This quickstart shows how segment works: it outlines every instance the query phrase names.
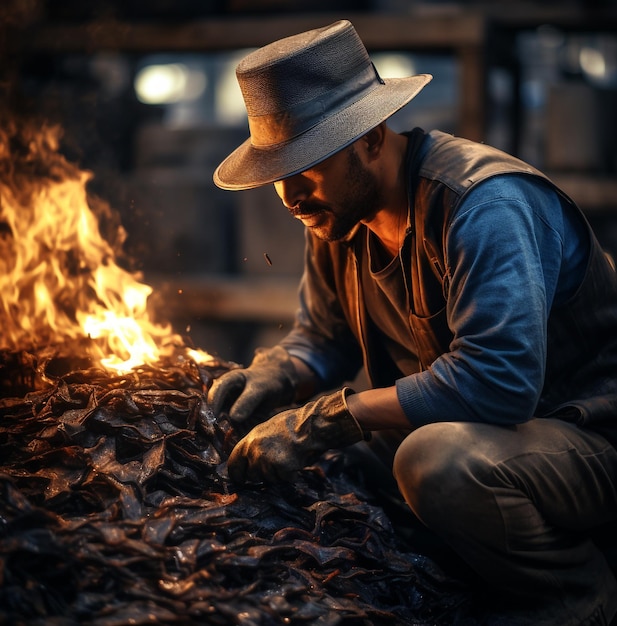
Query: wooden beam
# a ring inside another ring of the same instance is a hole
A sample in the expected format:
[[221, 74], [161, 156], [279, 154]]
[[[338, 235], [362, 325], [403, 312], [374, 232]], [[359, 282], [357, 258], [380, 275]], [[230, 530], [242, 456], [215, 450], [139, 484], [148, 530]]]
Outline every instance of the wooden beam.
[[270, 278], [245, 276], [209, 276], [180, 277], [171, 280], [167, 277], [154, 277], [146, 281], [153, 287], [155, 294], [154, 301], [164, 303], [166, 318], [187, 318], [238, 321], [246, 320], [273, 323], [289, 323], [293, 318], [298, 304], [297, 295], [299, 278], [283, 277]]
[[114, 20], [98, 20], [81, 24], [57, 23], [44, 24], [33, 30], [28, 42], [19, 42], [25, 49], [53, 52], [93, 52], [99, 50], [115, 50], [131, 52], [172, 51], [213, 51], [258, 47], [280, 38], [325, 25], [342, 18], [350, 19], [368, 48], [393, 49], [436, 49], [453, 50], [460, 46], [478, 44], [484, 36], [484, 20], [477, 14], [459, 10], [433, 11], [397, 15], [357, 13], [338, 15], [334, 13], [241, 17], [217, 17], [177, 24], [171, 23], [131, 23]]

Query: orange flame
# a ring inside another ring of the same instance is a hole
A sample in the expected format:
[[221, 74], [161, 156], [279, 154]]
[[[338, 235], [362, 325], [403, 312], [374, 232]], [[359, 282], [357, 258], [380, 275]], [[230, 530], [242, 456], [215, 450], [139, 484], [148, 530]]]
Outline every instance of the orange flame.
[[[160, 325], [150, 319], [146, 305], [153, 288], [139, 281], [140, 275], [128, 272], [117, 264], [114, 248], [101, 235], [97, 217], [89, 205], [87, 187], [92, 174], [78, 169], [58, 153], [59, 128], [31, 129], [14, 124], [0, 131], [0, 348], [11, 350], [29, 349], [89, 337], [95, 350], [95, 356], [105, 368], [125, 372], [145, 363], [154, 363], [171, 352], [181, 339], [172, 333], [170, 324]], [[119, 226], [115, 236], [121, 244], [126, 235]], [[209, 356], [196, 350], [192, 358], [206, 360]]]

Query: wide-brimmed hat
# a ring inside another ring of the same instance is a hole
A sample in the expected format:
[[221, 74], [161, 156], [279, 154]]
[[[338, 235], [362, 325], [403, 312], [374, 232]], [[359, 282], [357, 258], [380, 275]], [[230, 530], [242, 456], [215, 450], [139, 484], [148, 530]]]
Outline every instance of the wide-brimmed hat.
[[385, 120], [415, 97], [433, 77], [427, 73], [404, 78], [381, 79], [353, 25], [348, 20], [341, 20], [328, 26], [281, 39], [250, 53], [237, 66], [236, 73], [248, 114], [250, 137], [227, 157], [216, 169], [213, 178], [218, 187], [231, 190], [249, 189], [277, 181], [308, 169], [350, 144]]

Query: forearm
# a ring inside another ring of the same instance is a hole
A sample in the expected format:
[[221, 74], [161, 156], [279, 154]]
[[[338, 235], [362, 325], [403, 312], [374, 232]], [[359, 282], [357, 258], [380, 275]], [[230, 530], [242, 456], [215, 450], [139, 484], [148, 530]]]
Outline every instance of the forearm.
[[412, 425], [402, 409], [397, 396], [396, 387], [371, 389], [347, 396], [347, 405], [349, 410], [356, 419], [364, 431], [371, 431], [385, 429], [411, 429]]
[[[386, 388], [370, 389], [347, 396], [347, 406], [364, 431], [369, 431], [392, 428], [405, 429], [410, 428], [411, 424], [402, 409], [397, 395], [396, 386]], [[301, 360], [292, 356], [291, 359], [295, 366], [299, 382], [296, 393], [296, 401], [302, 402], [311, 397], [318, 391], [318, 379], [313, 370]]]

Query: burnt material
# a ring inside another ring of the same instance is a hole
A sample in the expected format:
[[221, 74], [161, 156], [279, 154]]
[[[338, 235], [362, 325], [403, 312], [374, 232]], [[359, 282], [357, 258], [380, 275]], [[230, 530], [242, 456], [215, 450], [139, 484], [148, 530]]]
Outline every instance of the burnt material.
[[296, 484], [236, 489], [226, 476], [225, 460], [237, 437], [224, 416], [214, 416], [203, 395], [213, 379], [229, 366], [222, 362], [203, 367], [185, 359], [115, 377], [95, 368], [64, 373], [42, 388], [0, 400], [0, 624], [94, 624], [104, 626], [127, 624], [368, 624], [469, 624], [469, 592], [396, 535], [383, 509], [371, 502], [367, 492], [343, 472], [335, 454], [301, 473]]

